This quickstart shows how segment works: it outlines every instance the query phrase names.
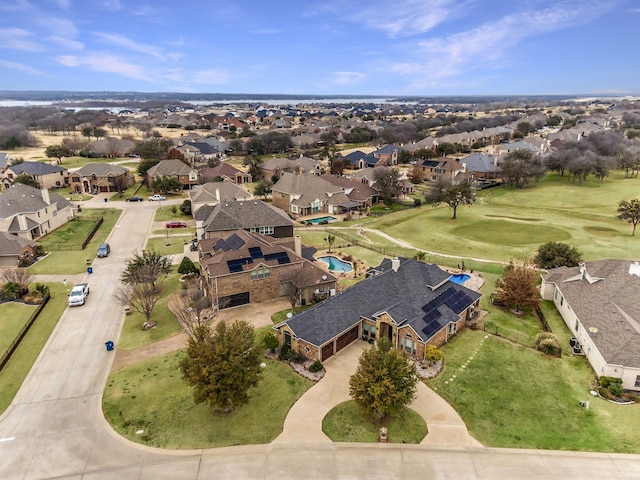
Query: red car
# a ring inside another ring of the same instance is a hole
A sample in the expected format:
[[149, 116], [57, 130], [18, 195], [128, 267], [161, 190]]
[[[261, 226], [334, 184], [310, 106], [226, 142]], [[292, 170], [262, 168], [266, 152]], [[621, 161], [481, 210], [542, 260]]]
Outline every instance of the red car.
[[171, 221], [166, 223], [166, 228], [183, 228], [187, 227], [187, 226], [185, 222], [177, 221]]

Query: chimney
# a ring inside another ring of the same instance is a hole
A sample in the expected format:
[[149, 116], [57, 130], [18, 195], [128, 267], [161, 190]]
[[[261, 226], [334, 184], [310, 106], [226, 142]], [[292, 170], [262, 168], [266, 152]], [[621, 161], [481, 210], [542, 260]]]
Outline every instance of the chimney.
[[294, 240], [295, 244], [295, 253], [298, 257], [302, 257], [302, 252], [301, 237], [298, 235], [297, 234]]
[[215, 197], [216, 195], [216, 199], [219, 203], [220, 201], [220, 195], [219, 188], [216, 188]]
[[579, 268], [582, 279], [586, 278], [586, 274], [587, 274], [586, 270], [586, 266], [584, 262], [580, 262], [579, 264]]
[[400, 266], [400, 261], [398, 257], [393, 257], [391, 260], [392, 269], [395, 273], [396, 272], [399, 270]]
[[51, 203], [49, 193], [47, 189], [46, 188], [42, 188], [44, 189], [41, 189], [41, 195], [44, 202], [48, 205], [52, 204]]
[[18, 223], [19, 227], [21, 231], [25, 231], [28, 229], [27, 224], [26, 218], [23, 214], [19, 214], [17, 215]]

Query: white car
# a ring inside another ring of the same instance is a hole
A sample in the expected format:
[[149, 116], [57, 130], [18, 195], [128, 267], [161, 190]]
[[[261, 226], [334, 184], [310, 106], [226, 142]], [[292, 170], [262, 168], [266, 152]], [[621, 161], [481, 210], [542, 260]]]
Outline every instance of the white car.
[[161, 195], [155, 194], [148, 198], [149, 201], [162, 201], [166, 200], [166, 197]]
[[69, 295], [68, 300], [68, 306], [79, 306], [84, 305], [87, 297], [90, 291], [88, 283], [79, 283], [74, 286]]

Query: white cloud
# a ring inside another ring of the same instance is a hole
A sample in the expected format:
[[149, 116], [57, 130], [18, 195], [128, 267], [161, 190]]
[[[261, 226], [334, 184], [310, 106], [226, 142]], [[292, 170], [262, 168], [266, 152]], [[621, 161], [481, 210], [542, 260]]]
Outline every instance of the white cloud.
[[64, 37], [58, 36], [49, 36], [48, 40], [64, 48], [71, 50], [81, 50], [84, 48], [84, 44], [81, 42]]
[[340, 85], [340, 86], [357, 84], [360, 83], [368, 77], [365, 73], [359, 72], [339, 71], [337, 72], [331, 72], [332, 78], [332, 83], [335, 85]]
[[114, 73], [130, 78], [147, 81], [154, 82], [153, 77], [149, 75], [144, 67], [138, 64], [133, 64], [111, 54], [92, 53], [82, 56], [66, 55], [57, 57], [55, 60], [62, 65], [70, 67], [86, 67], [92, 71]]
[[45, 75], [44, 73], [36, 69], [22, 63], [12, 62], [0, 60], [0, 66], [10, 69], [24, 72], [36, 75]]
[[29, 31], [19, 28], [7, 28], [3, 30], [3, 39], [0, 43], [0, 48], [25, 51], [30, 52], [38, 52], [44, 50], [40, 42], [34, 41], [35, 35]]
[[58, 36], [74, 37], [78, 34], [78, 30], [73, 22], [67, 19], [43, 14], [40, 14], [34, 17], [34, 23], [44, 29], [48, 33]]
[[122, 4], [120, 0], [103, 0], [101, 3], [100, 7], [105, 10], [114, 11], [119, 11], [123, 8]]
[[136, 42], [125, 36], [120, 34], [111, 34], [99, 32], [94, 32], [93, 35], [97, 37], [107, 44], [113, 46], [123, 48], [148, 55], [161, 59], [165, 58], [165, 55], [163, 55], [162, 50], [155, 46]]

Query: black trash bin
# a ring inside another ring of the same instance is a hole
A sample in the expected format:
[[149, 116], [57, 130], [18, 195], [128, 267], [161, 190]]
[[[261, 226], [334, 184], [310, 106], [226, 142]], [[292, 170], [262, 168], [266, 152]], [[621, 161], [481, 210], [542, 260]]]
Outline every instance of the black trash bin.
[[570, 340], [570, 347], [574, 348], [577, 344], [577, 338], [575, 337], [571, 337]]
[[104, 200], [105, 203], [108, 202], [108, 198], [105, 197]]
[[94, 273], [93, 272], [93, 268], [92, 267], [88, 267], [87, 269], [87, 273], [90, 274]]
[[109, 341], [105, 342], [106, 351], [112, 351], [114, 348], [114, 342], [113, 341]]

